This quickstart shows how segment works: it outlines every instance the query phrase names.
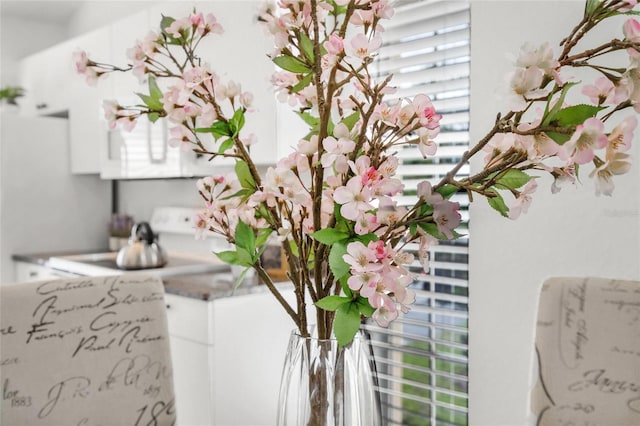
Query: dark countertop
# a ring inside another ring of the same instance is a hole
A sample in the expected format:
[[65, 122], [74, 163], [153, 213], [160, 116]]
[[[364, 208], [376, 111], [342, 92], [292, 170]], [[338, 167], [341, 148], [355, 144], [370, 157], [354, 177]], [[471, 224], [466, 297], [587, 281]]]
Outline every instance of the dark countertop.
[[40, 265], [47, 266], [47, 263], [50, 257], [59, 256], [63, 256], [83, 254], [98, 253], [102, 253], [110, 251], [108, 248], [99, 248], [94, 250], [86, 250], [64, 251], [59, 251], [43, 252], [27, 254], [13, 254], [12, 257], [13, 261], [18, 261]]
[[[235, 288], [235, 283], [229, 270], [224, 272], [208, 273], [186, 274], [162, 277], [166, 293], [207, 301], [225, 297], [231, 297], [260, 292], [268, 291], [267, 287], [259, 283], [258, 277], [245, 278], [241, 284]], [[84, 254], [83, 252], [75, 251], [73, 252], [53, 252], [29, 254], [17, 254], [12, 256], [13, 260], [35, 264], [43, 266], [48, 266], [49, 257], [79, 254]], [[109, 250], [102, 249], [100, 250], [87, 251], [84, 253], [101, 253]]]

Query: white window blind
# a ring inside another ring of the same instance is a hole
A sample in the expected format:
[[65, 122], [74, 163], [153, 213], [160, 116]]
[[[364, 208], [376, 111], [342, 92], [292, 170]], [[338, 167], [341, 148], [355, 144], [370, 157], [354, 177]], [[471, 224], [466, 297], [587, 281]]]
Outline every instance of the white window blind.
[[[426, 274], [417, 262], [412, 269], [418, 277], [411, 287], [417, 292], [417, 299], [410, 312], [396, 321], [387, 330], [369, 322], [364, 327], [371, 335], [377, 367], [385, 425], [467, 425], [468, 391], [468, 236], [454, 241], [444, 241], [430, 249], [430, 270]], [[406, 185], [402, 200], [406, 205], [415, 202], [417, 184], [426, 179], [436, 184], [469, 147], [469, 76], [470, 40], [469, 5], [467, 1], [399, 0], [396, 4], [395, 17], [385, 22], [384, 43], [376, 62], [379, 79], [394, 73], [392, 83], [398, 89], [388, 100], [424, 93], [431, 98], [438, 113], [442, 114], [441, 132], [437, 139], [439, 146], [436, 156], [424, 159], [416, 148], [405, 148], [397, 154], [401, 161], [398, 173]], [[464, 224], [468, 221], [468, 199], [463, 193], [452, 198], [460, 203]], [[469, 172], [466, 164], [460, 171], [461, 176]]]

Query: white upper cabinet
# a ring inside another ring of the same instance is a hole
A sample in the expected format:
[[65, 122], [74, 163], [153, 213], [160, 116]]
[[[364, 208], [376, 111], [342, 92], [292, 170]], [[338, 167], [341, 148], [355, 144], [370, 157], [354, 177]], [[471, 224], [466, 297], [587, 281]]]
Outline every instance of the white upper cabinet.
[[21, 113], [29, 116], [42, 115], [64, 115], [68, 109], [71, 99], [66, 89], [73, 75], [74, 66], [72, 60], [73, 44], [69, 41], [52, 47], [33, 55], [26, 57], [21, 63], [21, 85], [25, 90], [25, 95], [20, 101]]

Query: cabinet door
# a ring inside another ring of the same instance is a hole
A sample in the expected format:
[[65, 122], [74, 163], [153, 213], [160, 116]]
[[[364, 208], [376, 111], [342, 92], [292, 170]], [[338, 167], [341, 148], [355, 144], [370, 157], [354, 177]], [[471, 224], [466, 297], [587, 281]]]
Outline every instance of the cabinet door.
[[212, 327], [210, 313], [212, 303], [171, 294], [165, 294], [165, 301], [167, 305], [167, 317], [170, 339], [177, 418], [179, 425], [208, 425], [213, 424], [213, 396], [214, 370], [212, 349], [214, 342], [210, 331]]
[[21, 84], [25, 89], [25, 96], [21, 100], [21, 113], [25, 115], [56, 115], [61, 116], [65, 115], [72, 99], [67, 88], [74, 71], [74, 65], [72, 59], [72, 46], [71, 42], [65, 42], [28, 57], [21, 62]]
[[[100, 173], [100, 147], [106, 145], [108, 128], [103, 112], [102, 103], [110, 91], [108, 79], [112, 76], [102, 79], [94, 86], [89, 86], [82, 76], [75, 74], [70, 80], [68, 90], [73, 99], [69, 106], [69, 117], [70, 161], [72, 174]], [[106, 29], [100, 29], [77, 38], [72, 41], [74, 51], [79, 49], [87, 51], [89, 57], [97, 61], [104, 61], [108, 59], [110, 42], [109, 33]]]

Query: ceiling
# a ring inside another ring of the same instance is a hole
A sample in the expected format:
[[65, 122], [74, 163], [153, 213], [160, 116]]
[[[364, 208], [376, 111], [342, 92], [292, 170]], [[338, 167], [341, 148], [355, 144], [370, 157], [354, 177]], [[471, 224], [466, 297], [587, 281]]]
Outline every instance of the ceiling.
[[79, 0], [71, 1], [45, 0], [0, 0], [0, 13], [4, 16], [12, 16], [57, 24], [63, 24], [68, 23], [73, 14], [80, 8], [83, 2]]

